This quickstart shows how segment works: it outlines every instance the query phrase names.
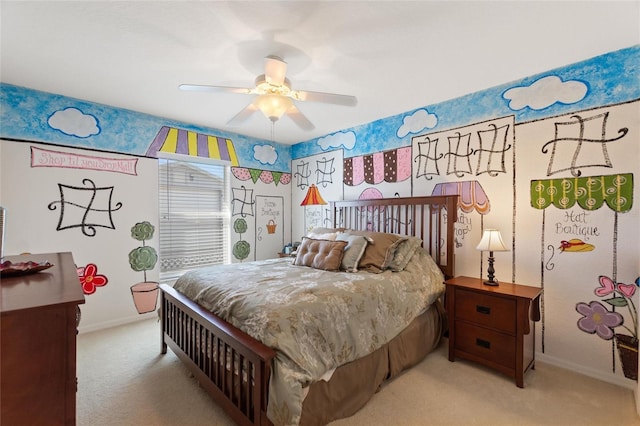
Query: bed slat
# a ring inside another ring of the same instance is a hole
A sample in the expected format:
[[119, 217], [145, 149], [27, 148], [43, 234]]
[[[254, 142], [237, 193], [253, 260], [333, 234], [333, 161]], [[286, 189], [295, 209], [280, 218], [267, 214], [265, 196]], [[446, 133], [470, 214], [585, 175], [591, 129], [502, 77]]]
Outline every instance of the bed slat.
[[[239, 425], [260, 424], [269, 424], [266, 414], [267, 398], [266, 392], [267, 387], [259, 384], [268, 382], [272, 360], [275, 356], [275, 351], [252, 339], [238, 329], [207, 312], [194, 303], [178, 299], [179, 295], [172, 287], [161, 284], [162, 335], [161, 352], [166, 353], [167, 344], [185, 364], [202, 386], [227, 412]], [[199, 322], [197, 318], [188, 315], [188, 311], [196, 311], [208, 320]]]

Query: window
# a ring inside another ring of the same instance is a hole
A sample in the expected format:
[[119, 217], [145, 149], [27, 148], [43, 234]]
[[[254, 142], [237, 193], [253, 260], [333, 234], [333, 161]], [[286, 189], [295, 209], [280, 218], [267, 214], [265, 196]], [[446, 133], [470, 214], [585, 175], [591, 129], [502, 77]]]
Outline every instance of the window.
[[210, 265], [229, 263], [229, 223], [230, 219], [229, 196], [230, 167], [215, 161], [184, 156], [163, 154], [159, 160], [159, 245], [160, 281], [165, 282], [173, 281], [187, 270]]

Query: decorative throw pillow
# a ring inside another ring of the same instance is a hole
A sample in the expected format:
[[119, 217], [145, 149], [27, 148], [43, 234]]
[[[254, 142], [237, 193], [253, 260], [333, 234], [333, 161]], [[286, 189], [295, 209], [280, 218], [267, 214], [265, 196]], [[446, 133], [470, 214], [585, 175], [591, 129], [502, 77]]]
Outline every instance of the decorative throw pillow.
[[319, 240], [326, 240], [335, 241], [338, 234], [337, 232], [318, 233], [312, 232], [310, 232], [304, 237]]
[[365, 252], [359, 263], [358, 268], [366, 270], [370, 272], [379, 273], [384, 271], [391, 261], [395, 252], [397, 246], [408, 237], [398, 235], [379, 232], [367, 231], [355, 231], [349, 230], [348, 233], [352, 235], [360, 235], [370, 240], [366, 247]]
[[342, 232], [346, 229], [344, 228], [335, 228], [321, 227], [318, 227], [311, 229], [310, 233], [318, 234], [331, 233], [335, 233]]
[[416, 251], [422, 244], [422, 240], [417, 237], [409, 237], [398, 245], [392, 258], [387, 268], [395, 272], [399, 272], [404, 270]]
[[348, 272], [357, 272], [359, 263], [365, 251], [368, 241], [364, 236], [352, 235], [344, 233], [339, 233], [336, 238], [336, 241], [347, 241], [348, 243], [346, 247], [342, 261], [341, 268], [342, 269]]
[[344, 254], [344, 250], [347, 245], [347, 241], [340, 241], [318, 240], [304, 237], [300, 246], [298, 249], [294, 264], [301, 266], [305, 266], [328, 271], [339, 271], [341, 264]]

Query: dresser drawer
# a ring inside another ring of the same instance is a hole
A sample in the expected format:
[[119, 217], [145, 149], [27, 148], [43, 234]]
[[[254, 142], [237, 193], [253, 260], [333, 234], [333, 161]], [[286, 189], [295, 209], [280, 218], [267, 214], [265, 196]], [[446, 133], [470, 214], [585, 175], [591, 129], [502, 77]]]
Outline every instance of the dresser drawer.
[[462, 319], [509, 333], [515, 334], [516, 328], [516, 300], [491, 295], [491, 294], [469, 291], [460, 289], [456, 289], [456, 294], [455, 319]]
[[463, 321], [456, 321], [455, 330], [455, 343], [456, 349], [482, 358], [488, 361], [499, 364], [511, 369], [515, 369], [515, 337], [470, 324]]

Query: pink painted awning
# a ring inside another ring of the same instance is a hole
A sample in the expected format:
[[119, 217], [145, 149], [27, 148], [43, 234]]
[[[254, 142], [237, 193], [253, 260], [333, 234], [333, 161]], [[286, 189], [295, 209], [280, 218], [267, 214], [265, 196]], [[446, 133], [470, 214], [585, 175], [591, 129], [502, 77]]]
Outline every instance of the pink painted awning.
[[431, 195], [459, 195], [458, 206], [464, 213], [469, 213], [475, 210], [482, 215], [487, 214], [490, 210], [490, 204], [487, 195], [478, 181], [464, 181], [460, 182], [449, 182], [436, 184]]
[[354, 157], [345, 158], [343, 162], [344, 174], [343, 183], [349, 186], [357, 186], [364, 182], [371, 185], [380, 183], [384, 181], [392, 183], [403, 181], [411, 177], [411, 146], [383, 152]]

